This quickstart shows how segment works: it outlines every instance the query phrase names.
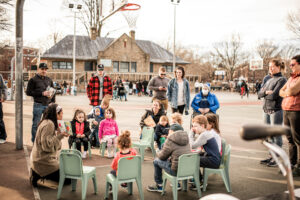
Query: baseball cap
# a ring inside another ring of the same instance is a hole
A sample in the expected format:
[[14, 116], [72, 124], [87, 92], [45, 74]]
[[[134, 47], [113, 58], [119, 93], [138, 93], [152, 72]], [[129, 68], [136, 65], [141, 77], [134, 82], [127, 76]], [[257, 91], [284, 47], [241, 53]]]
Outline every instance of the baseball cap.
[[104, 71], [104, 65], [102, 64], [98, 64], [98, 67], [97, 65], [98, 70], [103, 71]]
[[39, 66], [39, 68], [44, 68], [48, 69], [48, 67], [46, 63], [40, 63]]

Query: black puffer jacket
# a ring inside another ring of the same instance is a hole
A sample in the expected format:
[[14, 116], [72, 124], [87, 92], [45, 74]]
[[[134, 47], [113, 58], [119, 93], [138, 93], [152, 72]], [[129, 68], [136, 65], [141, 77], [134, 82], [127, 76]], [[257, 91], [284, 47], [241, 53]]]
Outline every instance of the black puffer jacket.
[[[282, 97], [279, 96], [279, 92], [286, 82], [287, 81], [285, 77], [282, 76], [281, 72], [278, 73], [273, 75], [263, 86], [258, 93], [258, 98], [264, 98], [264, 102], [263, 109], [265, 113], [273, 112], [277, 111], [282, 110], [281, 105], [282, 101]], [[271, 90], [273, 91], [273, 93], [268, 95], [267, 96], [266, 91]]]

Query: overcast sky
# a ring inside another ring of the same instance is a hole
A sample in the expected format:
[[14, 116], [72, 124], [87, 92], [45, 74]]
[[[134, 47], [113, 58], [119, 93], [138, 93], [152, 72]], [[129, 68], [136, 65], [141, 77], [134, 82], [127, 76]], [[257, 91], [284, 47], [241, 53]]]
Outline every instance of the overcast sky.
[[[206, 47], [211, 46], [212, 43], [223, 40], [228, 37], [233, 33], [239, 33], [242, 39], [246, 45], [254, 44], [257, 40], [270, 39], [280, 42], [293, 38], [293, 35], [286, 29], [286, 19], [288, 12], [300, 9], [300, 0], [182, 0], [177, 7], [176, 42], [186, 46], [191, 45]], [[57, 27], [64, 35], [73, 34], [73, 16], [71, 12], [62, 8], [62, 4], [63, 0], [26, 0], [24, 7], [24, 43], [31, 43], [36, 41], [41, 38], [45, 38], [51, 31], [50, 22], [54, 19], [58, 19]], [[160, 43], [167, 41], [173, 42], [173, 12], [174, 8], [169, 0], [134, 0], [141, 5], [137, 22], [136, 37], [138, 39], [151, 40]], [[103, 28], [103, 36], [110, 32], [108, 37], [118, 37], [124, 32], [128, 33], [129, 29], [122, 14], [118, 13], [110, 18], [105, 24]], [[77, 34], [86, 35], [85, 29], [78, 23]]]

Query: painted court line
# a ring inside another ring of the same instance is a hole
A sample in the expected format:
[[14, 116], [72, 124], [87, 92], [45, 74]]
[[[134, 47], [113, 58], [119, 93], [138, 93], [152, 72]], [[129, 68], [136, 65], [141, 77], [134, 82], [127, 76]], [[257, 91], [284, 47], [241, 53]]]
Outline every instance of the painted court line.
[[[28, 172], [30, 177], [30, 166], [29, 155], [28, 150], [26, 145], [23, 146], [26, 160], [27, 164]], [[38, 190], [38, 189], [32, 186], [34, 197], [35, 200], [41, 200]]]

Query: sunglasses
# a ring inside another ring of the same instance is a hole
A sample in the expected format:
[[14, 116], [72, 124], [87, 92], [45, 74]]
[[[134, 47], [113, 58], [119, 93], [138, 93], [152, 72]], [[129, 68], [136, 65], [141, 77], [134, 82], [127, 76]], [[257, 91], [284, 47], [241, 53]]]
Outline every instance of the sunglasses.
[[165, 76], [167, 74], [164, 73], [159, 74]]
[[293, 67], [297, 64], [290, 64], [291, 67]]

